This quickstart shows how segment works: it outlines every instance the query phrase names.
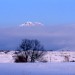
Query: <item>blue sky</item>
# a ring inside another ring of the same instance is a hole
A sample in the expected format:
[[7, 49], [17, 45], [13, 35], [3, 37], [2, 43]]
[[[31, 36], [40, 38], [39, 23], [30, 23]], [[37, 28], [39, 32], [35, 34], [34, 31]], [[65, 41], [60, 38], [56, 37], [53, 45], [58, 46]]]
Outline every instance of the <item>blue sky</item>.
[[74, 24], [75, 22], [75, 0], [0, 0], [0, 27], [4, 26], [2, 27], [10, 26], [14, 26], [18, 25], [27, 21], [37, 22], [41, 22], [45, 24], [46, 25], [54, 25], [61, 24], [59, 25], [68, 24]]

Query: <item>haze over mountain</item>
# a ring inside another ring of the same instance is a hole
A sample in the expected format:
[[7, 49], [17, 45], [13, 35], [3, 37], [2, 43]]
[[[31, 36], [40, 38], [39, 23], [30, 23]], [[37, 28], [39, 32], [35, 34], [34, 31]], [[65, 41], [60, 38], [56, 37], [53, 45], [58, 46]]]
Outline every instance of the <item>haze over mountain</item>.
[[8, 49], [12, 50], [17, 48], [21, 42], [21, 40], [26, 38], [31, 39], [36, 39], [40, 41], [42, 45], [43, 44], [45, 48], [45, 49], [50, 50], [63, 50], [61, 49], [66, 50], [75, 50], [75, 34], [74, 36], [75, 32], [75, 26], [73, 25], [66, 25], [60, 26], [62, 25], [58, 26], [60, 25], [52, 26], [46, 26], [41, 23], [37, 23], [37, 26], [35, 22], [34, 23], [32, 22], [27, 22], [17, 27], [2, 28], [0, 28], [0, 37], [1, 35], [0, 40], [0, 49]]

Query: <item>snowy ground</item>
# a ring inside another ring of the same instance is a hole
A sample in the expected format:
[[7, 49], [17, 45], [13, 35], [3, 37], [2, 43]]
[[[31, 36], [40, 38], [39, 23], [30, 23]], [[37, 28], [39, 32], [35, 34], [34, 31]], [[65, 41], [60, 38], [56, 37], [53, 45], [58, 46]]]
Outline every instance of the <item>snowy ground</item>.
[[72, 62], [68, 63], [30, 63], [22, 64], [24, 63], [20, 64], [22, 63], [18, 64], [14, 63], [8, 64], [0, 64], [0, 75], [75, 75], [75, 63], [70, 63]]
[[41, 59], [42, 61], [53, 62], [75, 62], [75, 51], [47, 51], [43, 57]]
[[7, 53], [3, 52], [0, 52], [0, 63], [13, 63], [14, 61], [14, 57], [13, 59], [14, 53], [14, 51], [11, 51]]
[[[49, 51], [45, 52], [45, 55], [44, 55], [39, 59], [36, 61], [49, 62], [75, 62], [75, 51]], [[10, 51], [6, 53], [7, 52], [2, 51], [1, 53], [0, 51], [0, 63], [14, 63], [15, 59], [14, 58], [15, 53], [14, 55], [15, 51]]]
[[[61, 62], [63, 61], [65, 56], [68, 56], [69, 58], [70, 61], [75, 60], [75, 52], [65, 52], [67, 51], [63, 52], [58, 52], [60, 51], [56, 52], [58, 51], [54, 52], [56, 51], [48, 52], [43, 56], [44, 61], [45, 60], [47, 60], [47, 63], [41, 63], [43, 62], [39, 63], [40, 62], [36, 63], [14, 63], [14, 57], [13, 59], [14, 53], [14, 51], [11, 51], [7, 53], [3, 52], [0, 52], [0, 75], [75, 75], [75, 62]], [[68, 58], [66, 59], [67, 61], [68, 59]], [[7, 64], [2, 64], [5, 63]]]

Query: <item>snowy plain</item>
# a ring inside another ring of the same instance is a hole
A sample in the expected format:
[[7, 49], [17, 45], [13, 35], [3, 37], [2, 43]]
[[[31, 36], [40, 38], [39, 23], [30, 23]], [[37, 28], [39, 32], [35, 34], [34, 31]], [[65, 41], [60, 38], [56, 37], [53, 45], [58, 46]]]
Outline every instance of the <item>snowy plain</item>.
[[[48, 62], [44, 62], [32, 63], [14, 63], [14, 60], [12, 56], [14, 56], [14, 51], [11, 51], [7, 53], [3, 52], [0, 52], [0, 75], [75, 75], [75, 62], [62, 62], [63, 57], [62, 57], [63, 56], [65, 55], [66, 55], [70, 56], [70, 60], [74, 60], [75, 58], [74, 59], [75, 55], [75, 52], [46, 52], [48, 53], [44, 56], [45, 60], [49, 61]], [[61, 57], [62, 58], [61, 59], [59, 58]], [[62, 53], [62, 56], [61, 56], [61, 55]], [[58, 61], [60, 60], [60, 62]]]
[[10, 63], [4, 64], [0, 64], [0, 75], [75, 75], [75, 63], [71, 62], [69, 63], [22, 63], [16, 64], [18, 63], [14, 63], [8, 64]]
[[[45, 54], [37, 60], [35, 61], [38, 62], [75, 62], [75, 51], [49, 51], [45, 52]], [[1, 53], [0, 51], [0, 63], [16, 63], [14, 62], [15, 60], [14, 55], [15, 57], [15, 51], [11, 51], [7, 52], [2, 51]]]

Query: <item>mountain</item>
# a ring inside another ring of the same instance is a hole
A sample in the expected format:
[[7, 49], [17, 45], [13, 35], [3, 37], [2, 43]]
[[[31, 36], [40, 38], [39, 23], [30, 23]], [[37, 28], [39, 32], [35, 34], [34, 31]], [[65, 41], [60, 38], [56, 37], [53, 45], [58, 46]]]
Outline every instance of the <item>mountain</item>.
[[22, 24], [21, 23], [20, 27], [29, 26], [43, 26], [43, 24], [39, 22], [26, 22]]

